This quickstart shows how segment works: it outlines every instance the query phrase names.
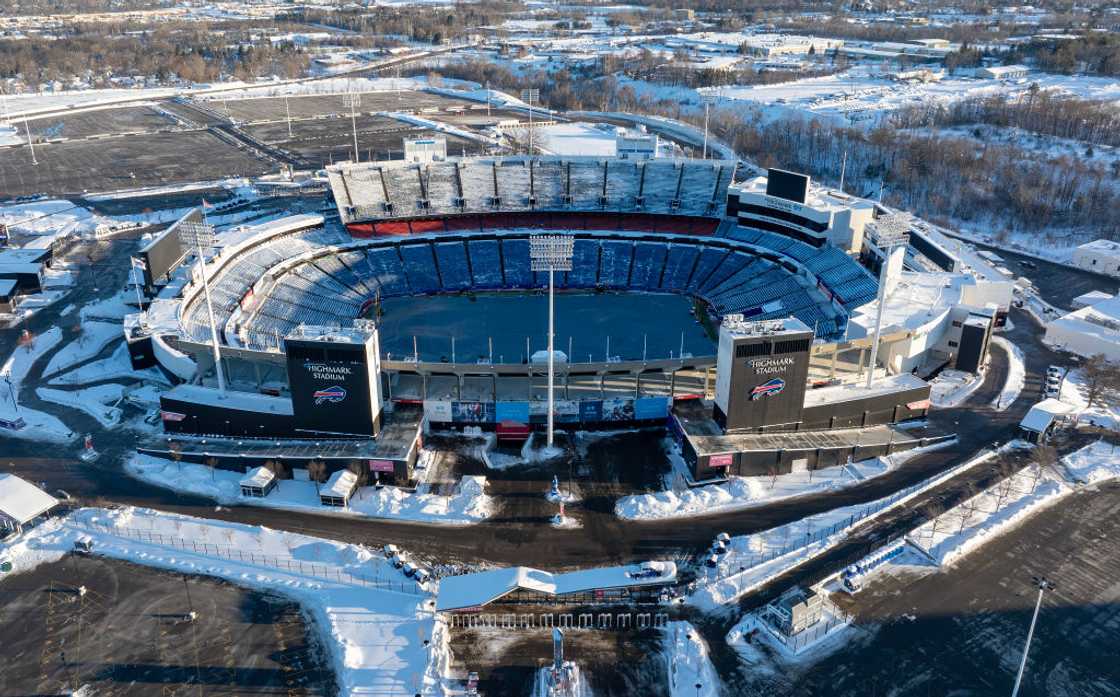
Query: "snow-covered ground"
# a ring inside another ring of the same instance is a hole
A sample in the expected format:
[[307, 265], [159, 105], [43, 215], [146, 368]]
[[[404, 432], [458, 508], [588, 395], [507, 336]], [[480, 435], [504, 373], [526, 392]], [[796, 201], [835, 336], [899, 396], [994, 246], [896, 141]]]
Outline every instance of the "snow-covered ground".
[[99, 422], [103, 427], [111, 429], [119, 424], [123, 411], [115, 406], [123, 396], [123, 385], [109, 383], [77, 390], [64, 390], [42, 387], [36, 389], [36, 395], [42, 400], [83, 411]]
[[[695, 589], [690, 596], [690, 602], [703, 609], [714, 609], [817, 556], [841, 541], [854, 526], [904, 503], [928, 488], [935, 486], [969, 468], [994, 457], [996, 453], [988, 451], [938, 475], [879, 500], [830, 510], [787, 524], [749, 535], [732, 537], [728, 551], [719, 557], [716, 567], [700, 567]], [[1019, 447], [1014, 441], [1003, 448]]]
[[7, 113], [12, 117], [55, 109], [86, 107], [120, 101], [148, 98], [155, 98], [173, 95], [178, 91], [173, 88], [160, 88], [114, 89], [110, 88], [41, 93], [6, 95]]
[[1003, 348], [1009, 358], [1009, 367], [1007, 379], [1001, 393], [993, 400], [992, 405], [998, 412], [1006, 409], [1018, 398], [1025, 384], [1025, 358], [1021, 349], [1016, 345], [1005, 338], [1000, 336], [992, 335], [991, 342]]
[[949, 565], [1043, 508], [1053, 504], [1073, 490], [1051, 471], [1041, 471], [1032, 465], [917, 528], [908, 536], [911, 542], [922, 549], [935, 561], [941, 565]]
[[1093, 484], [1120, 477], [1120, 454], [1116, 446], [1101, 440], [1084, 447], [1077, 451], [1066, 456], [1062, 460], [1062, 464], [1068, 474], [1077, 482], [1085, 484]]
[[121, 326], [105, 322], [82, 322], [82, 332], [79, 336], [53, 355], [43, 371], [43, 376], [49, 378], [67, 370], [77, 364], [94, 357], [113, 341], [123, 337]]
[[964, 402], [983, 382], [984, 378], [983, 374], [974, 374], [952, 369], [945, 369], [935, 378], [931, 382], [930, 402], [935, 406], [944, 408], [957, 406]]
[[125, 508], [116, 510], [80, 509], [64, 519], [54, 519], [1, 546], [0, 553], [12, 559], [14, 574], [60, 558], [80, 539], [91, 541], [94, 554], [187, 574], [213, 576], [247, 587], [280, 593], [298, 600], [319, 634], [333, 664], [341, 695], [360, 696], [444, 693], [444, 680], [450, 661], [446, 626], [431, 608], [430, 597], [389, 563], [365, 547], [264, 528], [170, 514], [146, 509]]
[[99, 224], [111, 224], [115, 220], [97, 214], [68, 200], [58, 199], [47, 199], [33, 202], [8, 204], [0, 206], [0, 223], [8, 226], [11, 231], [37, 237], [47, 235], [62, 236], [70, 233], [81, 234], [92, 232]]
[[1074, 369], [1069, 371], [1061, 385], [1060, 400], [1074, 407], [1079, 421], [1116, 429], [1120, 423], [1120, 402], [1106, 402], [1099, 401], [1091, 409], [1088, 405], [1084, 375], [1080, 370]]
[[148, 381], [170, 386], [164, 376], [155, 367], [138, 371], [133, 369], [130, 362], [127, 345], [123, 342], [109, 357], [91, 362], [51, 379], [48, 384], [54, 386], [80, 385], [91, 382], [115, 379], [130, 378]]
[[0, 428], [0, 435], [23, 439], [57, 443], [66, 443], [76, 438], [76, 434], [60, 420], [52, 415], [20, 405], [18, 399], [22, 383], [30, 369], [37, 360], [61, 342], [62, 332], [57, 326], [35, 338], [32, 343], [16, 348], [0, 368], [0, 401], [0, 419], [10, 422], [23, 421], [24, 427], [17, 429]]
[[[907, 460], [927, 450], [947, 446], [950, 442], [937, 445], [857, 462], [848, 465], [787, 474], [774, 477], [752, 476], [748, 477], [732, 476], [729, 481], [692, 488], [679, 485], [673, 490], [621, 497], [616, 503], [615, 512], [618, 517], [630, 520], [648, 520], [687, 517], [712, 514], [761, 506], [785, 499], [837, 490], [883, 475]], [[666, 446], [675, 469], [683, 465], [678, 444], [667, 438]]]
[[351, 499], [349, 508], [339, 508], [321, 505], [315, 483], [308, 481], [284, 480], [265, 498], [241, 497], [239, 483], [245, 474], [188, 463], [179, 463], [135, 453], [125, 465], [125, 471], [137, 478], [160, 487], [208, 497], [227, 505], [242, 504], [302, 511], [316, 514], [395, 519], [449, 525], [470, 525], [489, 517], [492, 511], [492, 501], [485, 491], [485, 477], [464, 477], [457, 493], [451, 496], [406, 491], [398, 487], [360, 487]]
[[664, 651], [668, 674], [669, 694], [673, 697], [719, 697], [721, 683], [710, 660], [707, 644], [691, 624], [686, 621], [671, 621], [664, 628]]
[[768, 120], [799, 114], [807, 114], [841, 123], [849, 121], [873, 124], [882, 116], [900, 108], [931, 103], [946, 104], [966, 98], [998, 94], [1016, 95], [1027, 91], [1032, 83], [1037, 83], [1041, 89], [1092, 100], [1113, 101], [1120, 100], [1120, 84], [1111, 79], [1036, 73], [1021, 82], [980, 78], [951, 76], [939, 81], [924, 83], [906, 83], [894, 81], [877, 67], [861, 65], [834, 75], [808, 78], [772, 85], [703, 87], [697, 91], [722, 103], [749, 102], [759, 106], [759, 115]]
[[499, 470], [522, 466], [539, 464], [564, 455], [564, 449], [557, 446], [548, 447], [541, 444], [539, 434], [535, 434], [525, 441], [518, 455], [512, 455], [495, 450], [496, 439], [493, 433], [483, 433], [479, 431], [478, 435], [484, 439], [484, 445], [478, 449], [478, 453], [488, 469]]

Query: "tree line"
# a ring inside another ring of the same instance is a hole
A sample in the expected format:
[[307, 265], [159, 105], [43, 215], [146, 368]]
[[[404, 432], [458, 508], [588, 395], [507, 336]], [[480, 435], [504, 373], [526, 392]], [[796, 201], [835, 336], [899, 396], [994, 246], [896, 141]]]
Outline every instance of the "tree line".
[[250, 79], [262, 76], [298, 77], [306, 72], [310, 58], [304, 51], [289, 44], [274, 45], [266, 38], [253, 40], [263, 30], [250, 27], [224, 29], [196, 23], [161, 25], [141, 31], [114, 31], [103, 25], [80, 26], [73, 28], [70, 34], [50, 41], [26, 40], [0, 41], [0, 78], [20, 78], [33, 85], [55, 80], [90, 79], [95, 86], [107, 82], [110, 76], [152, 77], [163, 82], [175, 78], [190, 82], [207, 82], [229, 76], [240, 79]]

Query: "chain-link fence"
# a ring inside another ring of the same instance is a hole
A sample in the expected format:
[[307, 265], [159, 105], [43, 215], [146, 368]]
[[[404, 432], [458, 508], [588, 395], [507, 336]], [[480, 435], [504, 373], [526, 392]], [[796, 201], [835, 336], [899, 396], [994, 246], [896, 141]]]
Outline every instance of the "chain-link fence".
[[[382, 573], [383, 562], [374, 560], [367, 572], [296, 559], [289, 556], [270, 555], [217, 544], [186, 539], [154, 531], [122, 527], [107, 526], [95, 523], [82, 523], [85, 527], [102, 534], [136, 540], [144, 543], [177, 549], [251, 565], [264, 567], [324, 581], [355, 585], [417, 596], [427, 595], [415, 582], [407, 579], [393, 579]], [[392, 575], [399, 574], [393, 569]]]

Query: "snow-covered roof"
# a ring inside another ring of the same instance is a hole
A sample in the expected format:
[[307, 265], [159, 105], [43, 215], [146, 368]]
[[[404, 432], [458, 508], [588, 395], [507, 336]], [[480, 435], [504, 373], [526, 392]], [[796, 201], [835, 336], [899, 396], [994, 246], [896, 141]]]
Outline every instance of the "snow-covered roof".
[[284, 397], [279, 397], [261, 394], [228, 390], [223, 394], [217, 389], [200, 385], [182, 384], [164, 392], [164, 396], [170, 399], [212, 406], [238, 410], [289, 415], [293, 414], [291, 399]]
[[[441, 579], [436, 610], [449, 611], [483, 606], [519, 589], [529, 590], [550, 595], [559, 595], [603, 589], [631, 587], [670, 583], [676, 579], [677, 569], [674, 562], [665, 561], [636, 565], [597, 568], [556, 574], [528, 567], [503, 568]], [[643, 570], [646, 565], [654, 574]]]
[[357, 475], [349, 470], [340, 470], [333, 473], [326, 483], [320, 490], [320, 496], [327, 496], [341, 498], [348, 498], [353, 492], [357, 484]]
[[0, 514], [12, 519], [20, 524], [26, 523], [55, 507], [58, 503], [57, 499], [25, 480], [15, 475], [5, 473], [0, 475]]
[[1073, 298], [1072, 303], [1073, 307], [1078, 309], [1090, 306], [1105, 300], [1111, 300], [1114, 296], [1108, 293], [1098, 290], [1093, 290]]
[[845, 383], [813, 389], [805, 390], [804, 406], [808, 407], [849, 401], [927, 387], [927, 382], [909, 373], [902, 373], [897, 375], [887, 376], [873, 382], [871, 388], [867, 388], [862, 381], [855, 383]]
[[1067, 415], [1075, 408], [1055, 398], [1047, 398], [1032, 407], [1020, 423], [1020, 427], [1026, 430], [1039, 433], [1045, 432], [1057, 417]]
[[266, 467], [259, 466], [249, 471], [240, 481], [240, 486], [245, 487], [254, 487], [263, 488], [268, 486], [275, 477], [274, 473]]

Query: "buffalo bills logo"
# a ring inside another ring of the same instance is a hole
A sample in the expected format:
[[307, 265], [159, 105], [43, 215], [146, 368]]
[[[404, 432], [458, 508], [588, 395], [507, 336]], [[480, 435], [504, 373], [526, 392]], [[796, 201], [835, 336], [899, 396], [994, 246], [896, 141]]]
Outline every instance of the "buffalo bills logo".
[[316, 406], [326, 403], [337, 403], [343, 401], [346, 397], [347, 393], [344, 387], [337, 386], [314, 391], [313, 396]]
[[783, 391], [786, 382], [780, 378], [774, 378], [753, 388], [750, 393], [750, 400], [756, 400], [763, 397], [775, 395]]

